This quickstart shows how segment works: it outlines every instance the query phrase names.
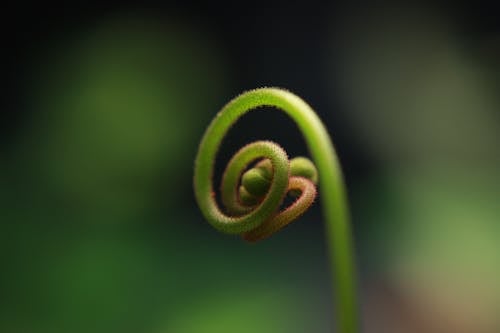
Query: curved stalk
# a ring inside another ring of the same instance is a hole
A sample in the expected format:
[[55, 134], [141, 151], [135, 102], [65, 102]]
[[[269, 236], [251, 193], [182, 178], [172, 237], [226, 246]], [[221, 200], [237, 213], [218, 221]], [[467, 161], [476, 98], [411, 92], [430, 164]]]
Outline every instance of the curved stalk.
[[[356, 292], [356, 279], [350, 223], [345, 187], [339, 162], [327, 130], [312, 108], [299, 97], [285, 90], [277, 88], [260, 88], [243, 93], [228, 103], [217, 115], [208, 127], [200, 144], [195, 163], [194, 186], [196, 199], [205, 218], [217, 229], [225, 233], [242, 234], [246, 239], [255, 240], [268, 236], [300, 215], [312, 202], [307, 196], [316, 191], [306, 190], [310, 184], [299, 186], [297, 181], [290, 179], [294, 177], [312, 182], [301, 175], [292, 175], [289, 180], [290, 168], [286, 154], [278, 145], [268, 142], [258, 142], [247, 146], [238, 152], [239, 156], [232, 163], [237, 165], [227, 169], [223, 178], [231, 178], [229, 184], [223, 181], [222, 188], [228, 193], [233, 193], [236, 198], [227, 210], [237, 213], [229, 216], [218, 207], [212, 185], [215, 158], [219, 147], [227, 131], [241, 116], [253, 109], [264, 106], [275, 107], [283, 111], [295, 121], [304, 137], [313, 160], [318, 170], [323, 210], [326, 221], [326, 234], [333, 277], [334, 295], [339, 333], [354, 333], [358, 331]], [[237, 190], [240, 175], [250, 163], [259, 158], [263, 158], [270, 161], [272, 175], [267, 193], [256, 205], [246, 205], [241, 203]], [[277, 212], [285, 194], [294, 190], [300, 192], [300, 196], [295, 203], [283, 212]], [[292, 207], [299, 211], [290, 213]], [[302, 200], [307, 203], [295, 205]]]

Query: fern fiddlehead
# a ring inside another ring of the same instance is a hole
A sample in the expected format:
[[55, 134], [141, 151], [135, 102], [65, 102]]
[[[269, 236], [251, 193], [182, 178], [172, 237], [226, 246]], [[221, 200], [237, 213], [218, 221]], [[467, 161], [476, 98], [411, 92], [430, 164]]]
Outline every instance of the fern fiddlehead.
[[[339, 162], [327, 131], [322, 122], [310, 106], [297, 96], [285, 90], [277, 88], [260, 88], [243, 93], [232, 100], [218, 113], [207, 129], [201, 141], [195, 162], [194, 183], [195, 196], [202, 213], [212, 226], [225, 233], [239, 234], [249, 241], [255, 241], [269, 236], [301, 215], [312, 203], [316, 195], [315, 181], [319, 180], [323, 209], [326, 220], [326, 231], [333, 274], [335, 304], [337, 309], [337, 320], [340, 333], [356, 333], [358, 324], [356, 304], [355, 273], [351, 234], [346, 194]], [[304, 137], [315, 164], [302, 157], [289, 161], [286, 152], [278, 145], [269, 141], [258, 141], [247, 145], [238, 151], [228, 164], [222, 178], [221, 191], [221, 200], [225, 210], [218, 206], [212, 183], [216, 153], [227, 131], [240, 117], [251, 110], [263, 106], [275, 107], [283, 111], [295, 121]], [[298, 197], [291, 205], [282, 211], [280, 209], [283, 199], [287, 193]], [[247, 167], [256, 160], [260, 160], [254, 167], [246, 171]]]

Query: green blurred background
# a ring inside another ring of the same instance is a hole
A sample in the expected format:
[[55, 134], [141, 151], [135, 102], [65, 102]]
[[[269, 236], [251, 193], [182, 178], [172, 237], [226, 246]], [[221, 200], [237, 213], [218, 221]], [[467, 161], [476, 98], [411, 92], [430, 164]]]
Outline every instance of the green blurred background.
[[[6, 74], [0, 132], [0, 332], [28, 333], [131, 332], [159, 333], [292, 332], [332, 332], [335, 322], [321, 213], [319, 203], [296, 222], [268, 240], [253, 244], [216, 232], [202, 218], [192, 195], [192, 173], [197, 144], [210, 120], [227, 101], [243, 91], [261, 86], [282, 86], [298, 94], [314, 107], [330, 130], [344, 168], [351, 203], [359, 280], [363, 332], [500, 333], [500, 178], [500, 109], [500, 24], [493, 6], [478, 1], [470, 4], [358, 3], [309, 1], [305, 3], [204, 4], [192, 1], [136, 2], [132, 1], [58, 5], [47, 3], [6, 6], [3, 70]], [[278, 111], [249, 113], [231, 130], [218, 156], [216, 183], [227, 160], [241, 146], [255, 139], [271, 139], [281, 143], [291, 155], [308, 154], [296, 126]]]

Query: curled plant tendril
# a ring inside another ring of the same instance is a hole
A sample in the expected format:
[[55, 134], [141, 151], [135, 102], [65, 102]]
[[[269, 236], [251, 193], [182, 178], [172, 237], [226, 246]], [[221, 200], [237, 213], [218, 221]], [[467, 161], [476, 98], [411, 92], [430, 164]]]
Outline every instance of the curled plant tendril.
[[[339, 333], [354, 333], [358, 331], [355, 278], [351, 235], [347, 202], [341, 169], [337, 157], [326, 128], [313, 110], [299, 97], [285, 90], [277, 88], [261, 88], [246, 92], [232, 100], [217, 114], [207, 129], [201, 141], [195, 162], [194, 183], [195, 196], [203, 215], [214, 228], [225, 233], [239, 234], [249, 241], [255, 241], [269, 236], [285, 226], [304, 212], [313, 202], [316, 195], [316, 183], [319, 179], [323, 211], [326, 219], [326, 228], [331, 264], [333, 270], [336, 307], [338, 311], [337, 320]], [[223, 175], [221, 187], [221, 200], [225, 210], [221, 209], [217, 202], [212, 182], [216, 154], [227, 131], [243, 114], [262, 106], [275, 107], [283, 111], [294, 120], [305, 139], [314, 163], [306, 158], [300, 157], [289, 161], [286, 152], [278, 145], [269, 141], [258, 141], [247, 145], [238, 151], [229, 162]], [[286, 194], [296, 197], [295, 202], [280, 212], [280, 207]], [[247, 171], [248, 166], [257, 161], [255, 165]]]

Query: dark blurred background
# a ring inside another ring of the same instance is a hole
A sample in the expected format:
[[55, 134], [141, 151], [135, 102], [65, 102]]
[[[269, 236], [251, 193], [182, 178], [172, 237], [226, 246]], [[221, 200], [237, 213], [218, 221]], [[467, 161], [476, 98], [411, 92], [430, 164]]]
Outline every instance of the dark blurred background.
[[[500, 19], [495, 6], [480, 1], [461, 4], [430, 3], [308, 2], [197, 3], [192, 1], [140, 2], [129, 1], [58, 5], [47, 3], [6, 5], [3, 10], [3, 111], [0, 117], [0, 331], [22, 333], [55, 332], [148, 332], [152, 333], [225, 332], [332, 332], [335, 322], [320, 205], [316, 204], [305, 216], [268, 240], [253, 245], [215, 231], [203, 220], [192, 195], [192, 173], [197, 144], [210, 120], [227, 101], [245, 90], [263, 86], [279, 86], [291, 90], [311, 104], [329, 128], [345, 172], [353, 220], [364, 332], [417, 332], [500, 333], [500, 209], [499, 205], [500, 130]], [[248, 114], [230, 132], [217, 159], [217, 180], [225, 163], [239, 147], [255, 139], [271, 139], [283, 145], [292, 156], [308, 153], [296, 126], [280, 112], [265, 110]]]

